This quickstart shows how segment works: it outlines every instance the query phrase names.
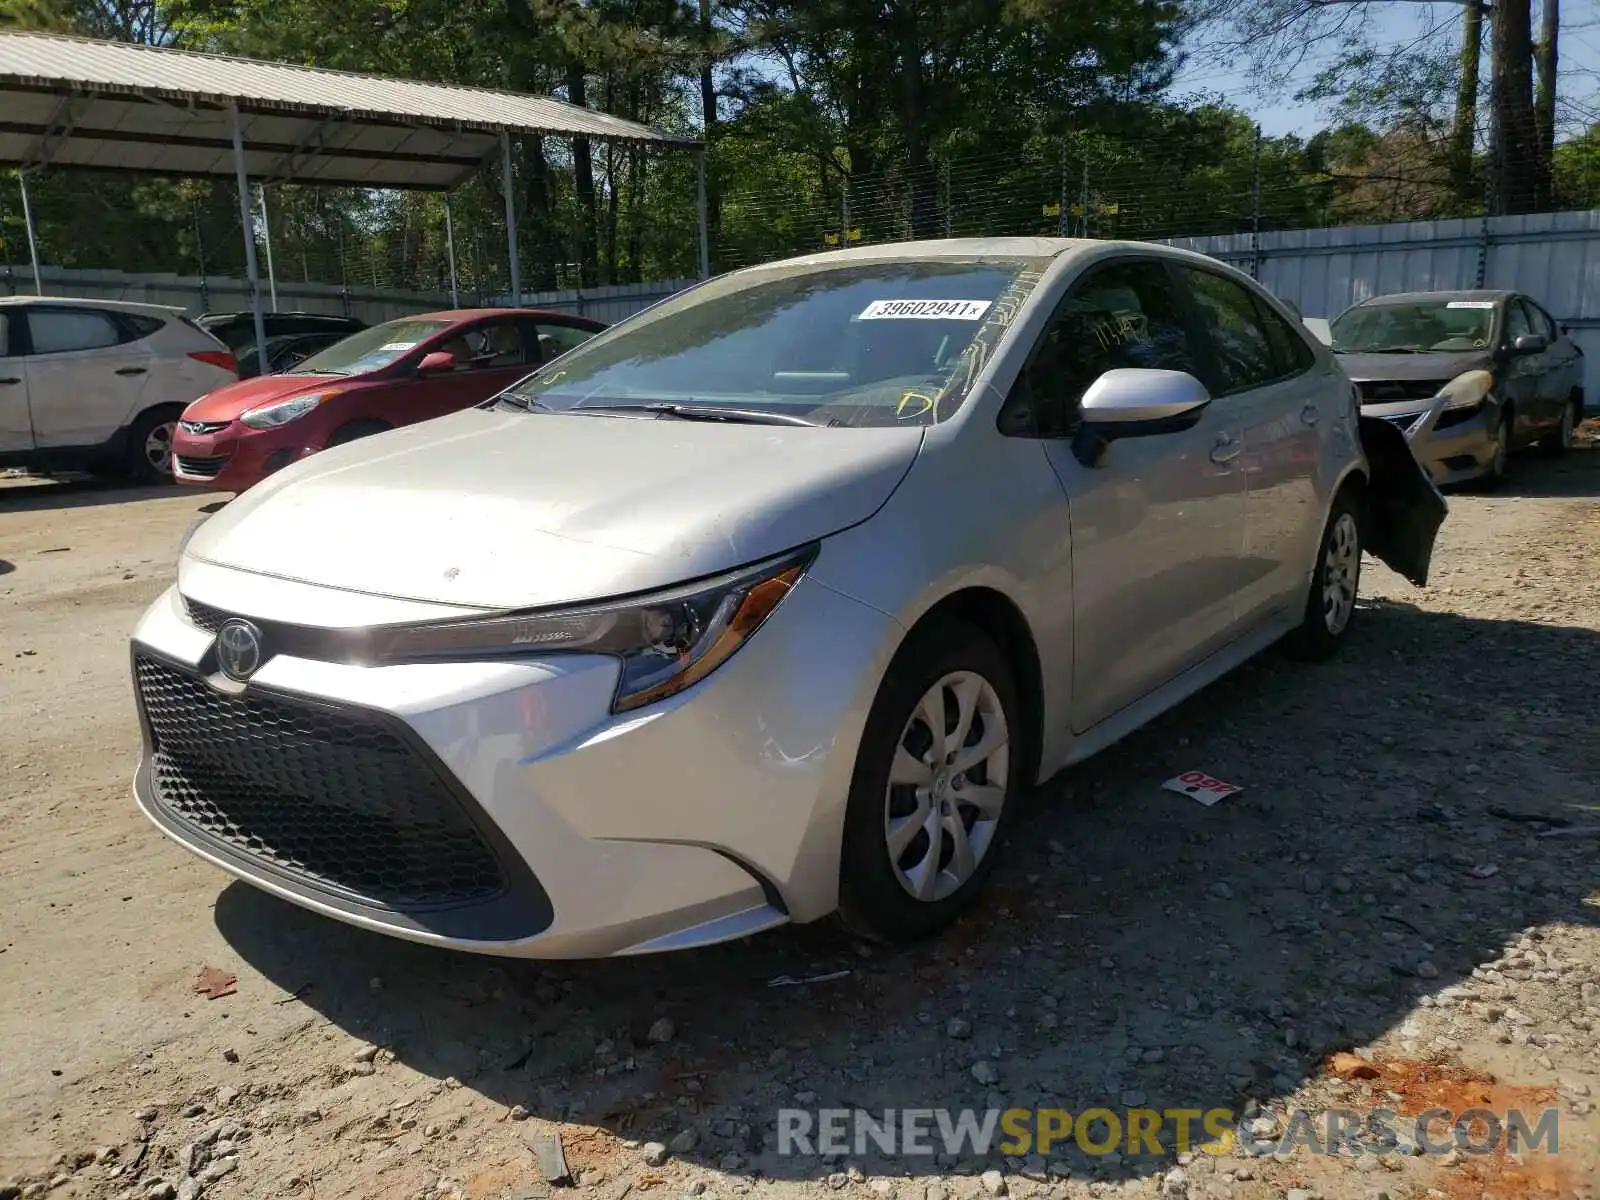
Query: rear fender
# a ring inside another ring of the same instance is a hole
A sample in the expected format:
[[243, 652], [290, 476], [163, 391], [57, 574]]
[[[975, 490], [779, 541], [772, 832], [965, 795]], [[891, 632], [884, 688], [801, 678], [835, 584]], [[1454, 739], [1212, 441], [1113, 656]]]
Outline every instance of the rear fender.
[[[1426, 586], [1436, 534], [1448, 512], [1448, 506], [1425, 467], [1417, 460], [1407, 436], [1394, 424], [1378, 417], [1359, 417], [1359, 435], [1371, 471], [1367, 509], [1367, 550], [1416, 586]], [[1416, 428], [1417, 435], [1429, 437], [1439, 414], [1433, 411]]]

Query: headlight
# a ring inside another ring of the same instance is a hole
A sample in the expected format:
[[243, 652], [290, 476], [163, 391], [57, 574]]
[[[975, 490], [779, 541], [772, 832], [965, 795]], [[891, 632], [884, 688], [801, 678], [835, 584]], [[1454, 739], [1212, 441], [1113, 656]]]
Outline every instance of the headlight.
[[245, 412], [240, 419], [248, 427], [259, 430], [279, 427], [305, 415], [313, 410], [329, 397], [329, 393], [313, 393], [259, 407]]
[[463, 622], [416, 626], [378, 632], [377, 658], [385, 662], [535, 655], [569, 652], [613, 655], [621, 660], [622, 671], [612, 709], [618, 713], [674, 695], [708, 676], [749, 639], [791, 591], [815, 555], [814, 548], [670, 592], [606, 605]]
[[1448, 398], [1443, 410], [1474, 408], [1491, 394], [1494, 381], [1491, 371], [1478, 369], [1464, 372], [1448, 382], [1441, 390], [1439, 394]]

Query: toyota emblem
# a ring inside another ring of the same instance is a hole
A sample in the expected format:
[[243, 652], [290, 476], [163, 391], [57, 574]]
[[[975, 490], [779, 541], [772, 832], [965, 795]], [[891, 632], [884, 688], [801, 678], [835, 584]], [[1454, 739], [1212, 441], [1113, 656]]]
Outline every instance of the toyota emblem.
[[218, 661], [223, 673], [233, 680], [243, 682], [258, 669], [262, 661], [262, 632], [249, 621], [235, 618], [222, 623], [217, 635], [216, 646]]

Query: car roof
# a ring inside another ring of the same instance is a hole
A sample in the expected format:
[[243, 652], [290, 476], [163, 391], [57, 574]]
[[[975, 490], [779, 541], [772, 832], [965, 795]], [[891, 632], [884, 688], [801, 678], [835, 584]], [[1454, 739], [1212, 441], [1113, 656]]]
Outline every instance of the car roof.
[[823, 250], [785, 260], [747, 267], [734, 274], [767, 271], [777, 268], [818, 266], [849, 263], [929, 261], [944, 259], [1052, 259], [1080, 253], [1125, 253], [1164, 258], [1237, 273], [1236, 268], [1208, 255], [1160, 243], [1079, 238], [1001, 236], [973, 238], [957, 238], [887, 243]]
[[457, 323], [489, 317], [506, 316], [565, 319], [598, 324], [604, 324], [595, 318], [584, 315], [546, 309], [508, 308], [482, 308], [447, 310], [411, 314], [390, 320], [433, 320]]
[[1389, 294], [1368, 298], [1360, 302], [1358, 306], [1378, 306], [1386, 304], [1415, 303], [1434, 301], [1469, 301], [1486, 302], [1507, 299], [1520, 294], [1508, 289], [1463, 289], [1451, 290], [1417, 291]]
[[161, 305], [142, 302], [77, 297], [33, 296], [0, 297], [0, 306], [24, 307], [45, 305], [59, 307], [86, 307], [170, 317], [182, 314], [185, 310], [180, 306]]
[[[291, 318], [343, 323], [361, 324], [360, 319], [339, 314], [316, 313], [294, 310], [271, 310], [263, 312], [263, 319]], [[230, 312], [206, 312], [196, 319], [200, 321], [209, 321], [214, 322], [253, 319], [255, 314], [250, 310]]]

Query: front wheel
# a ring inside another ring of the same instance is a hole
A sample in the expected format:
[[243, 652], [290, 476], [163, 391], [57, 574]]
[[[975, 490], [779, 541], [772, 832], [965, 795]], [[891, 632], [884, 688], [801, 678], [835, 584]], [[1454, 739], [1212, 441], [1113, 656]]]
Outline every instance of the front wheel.
[[1357, 494], [1347, 487], [1335, 500], [1322, 539], [1301, 625], [1291, 637], [1290, 648], [1301, 658], [1314, 661], [1324, 660], [1333, 656], [1344, 642], [1355, 616], [1363, 551], [1361, 509]]
[[998, 858], [1000, 839], [1023, 783], [1022, 724], [1018, 695], [1008, 662], [992, 640], [966, 623], [941, 622], [914, 634], [892, 663], [868, 717], [850, 789], [841, 858], [840, 917], [853, 932], [873, 940], [902, 943], [930, 936], [951, 923], [977, 894]]
[[1564, 407], [1558, 428], [1541, 439], [1540, 448], [1547, 456], [1560, 457], [1568, 453], [1573, 445], [1575, 430], [1580, 418], [1581, 399], [1573, 396]]
[[350, 422], [336, 430], [329, 438], [326, 445], [330, 447], [341, 445], [388, 430], [393, 427], [382, 421], [373, 419], [360, 419]]
[[121, 473], [137, 484], [148, 485], [172, 482], [172, 444], [181, 410], [174, 408], [148, 410], [140, 415], [129, 429], [129, 439]]

